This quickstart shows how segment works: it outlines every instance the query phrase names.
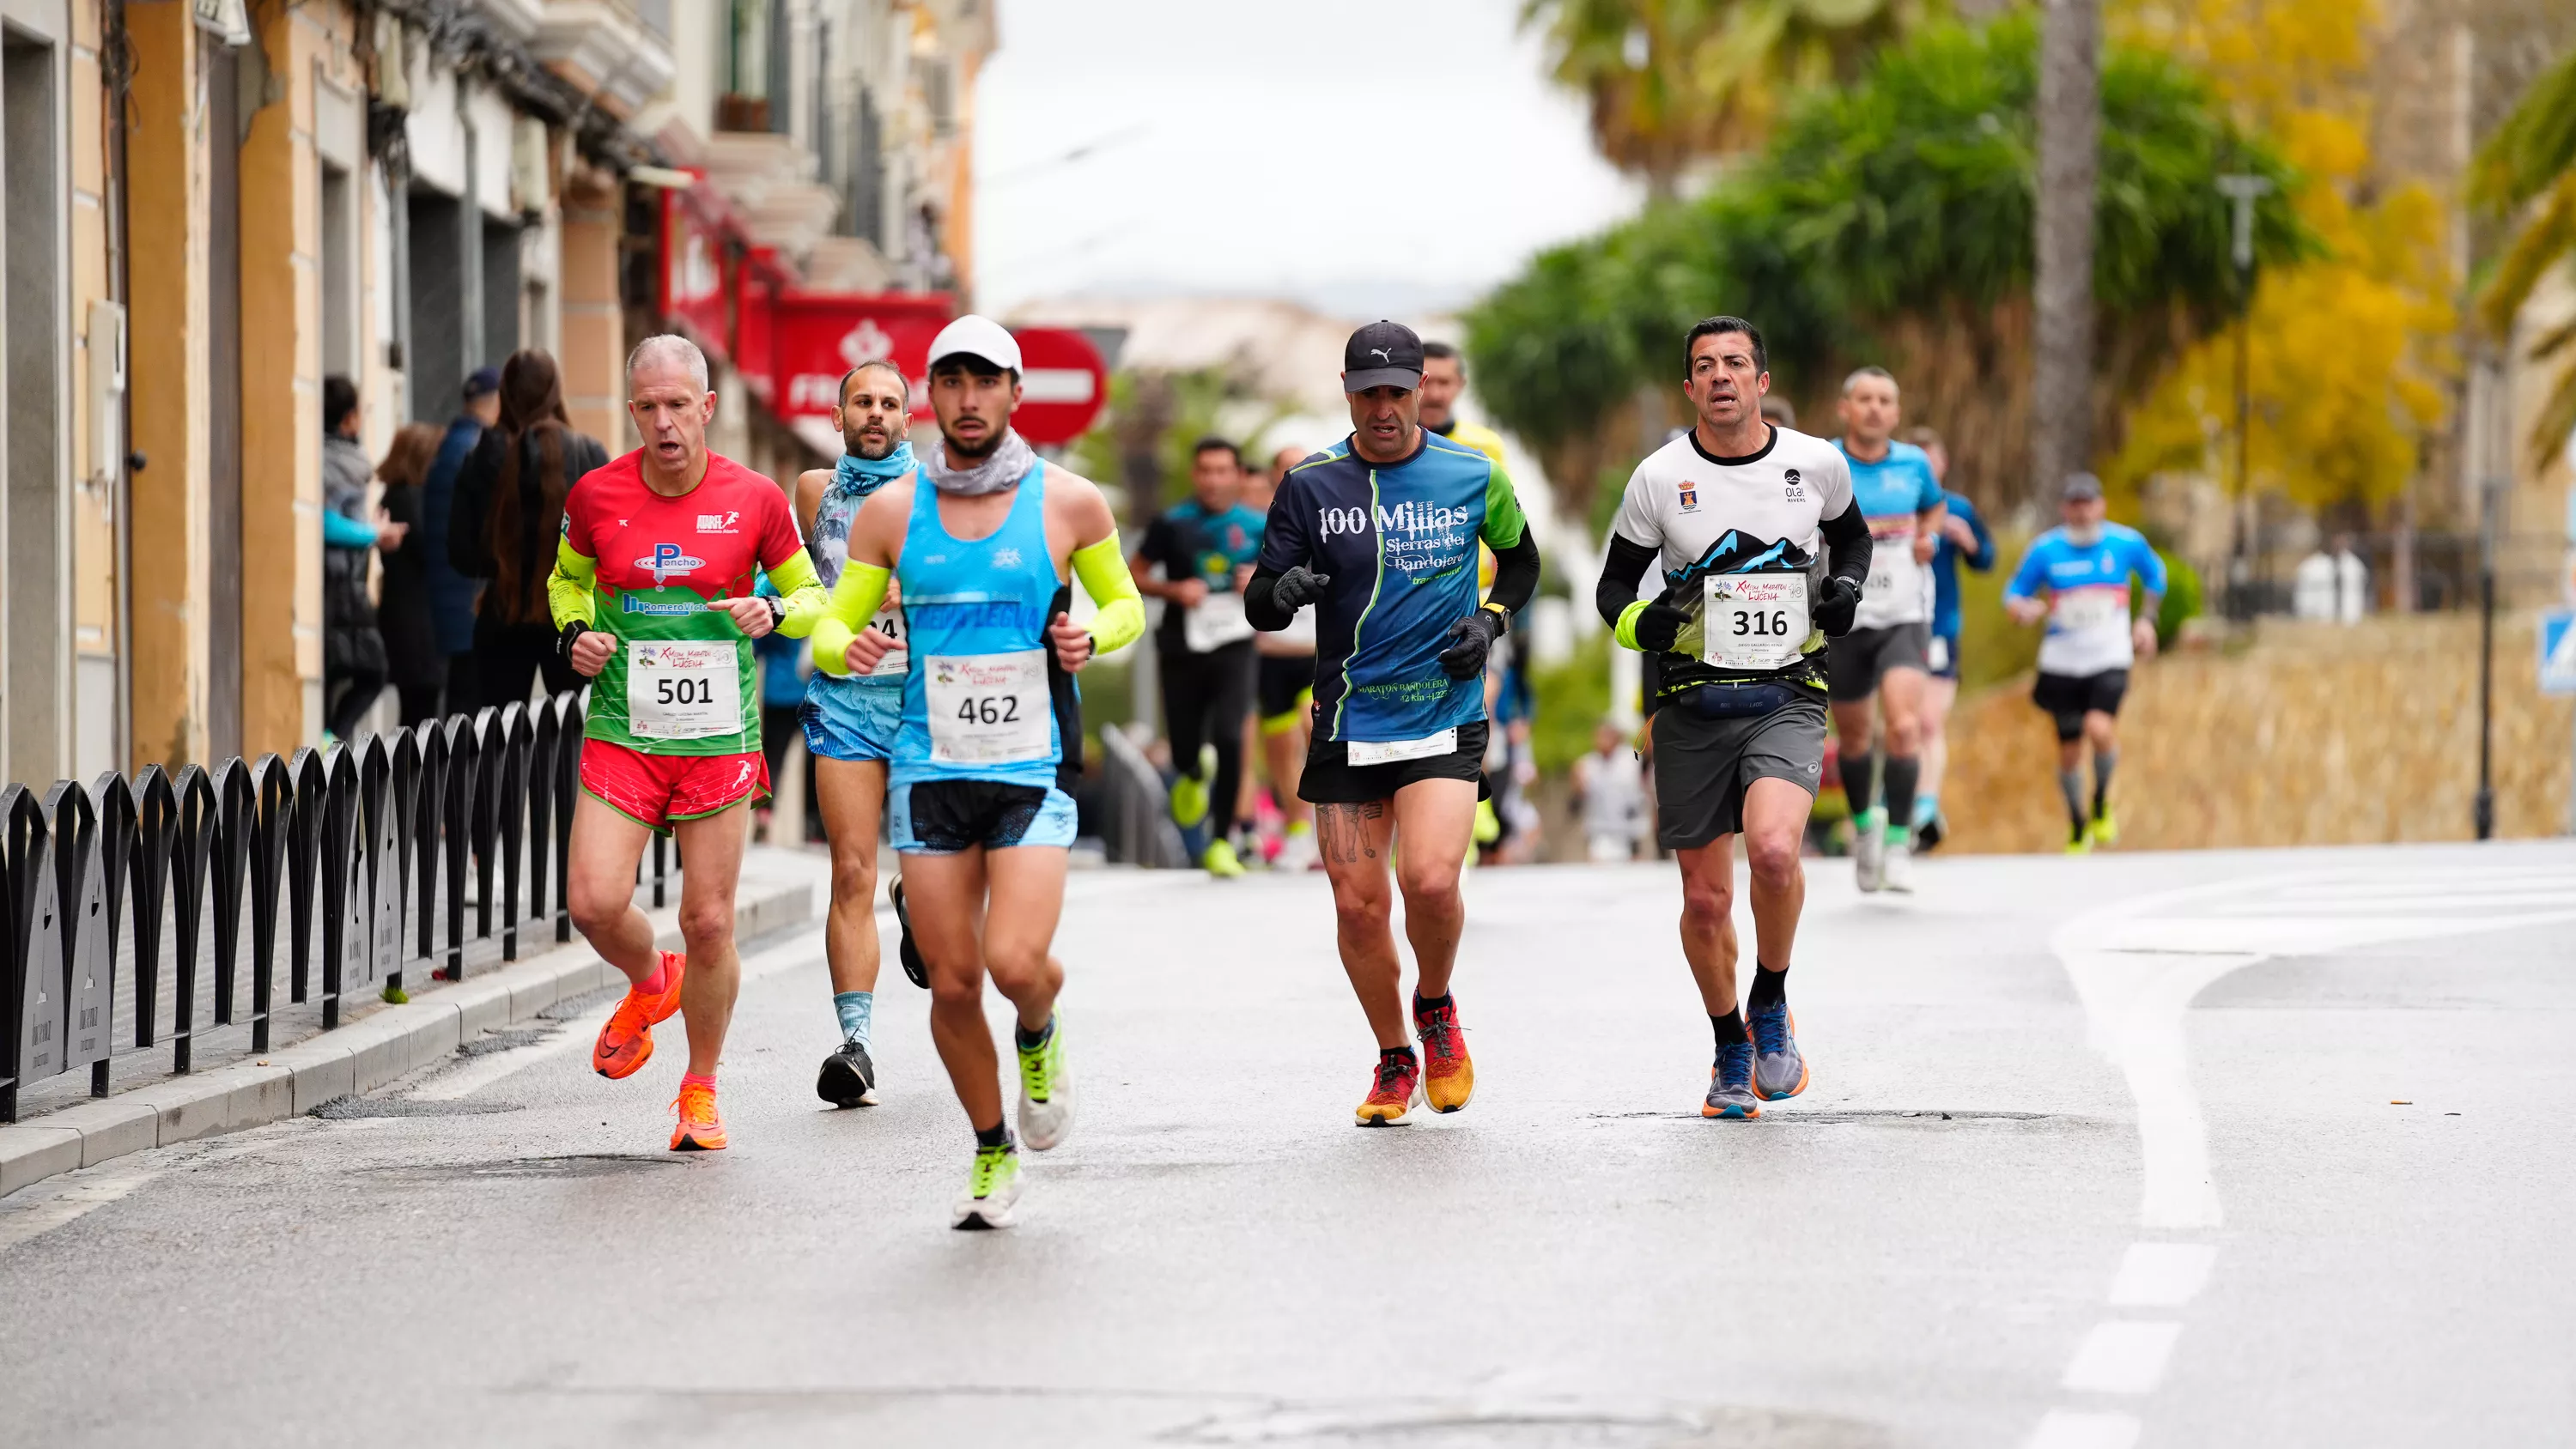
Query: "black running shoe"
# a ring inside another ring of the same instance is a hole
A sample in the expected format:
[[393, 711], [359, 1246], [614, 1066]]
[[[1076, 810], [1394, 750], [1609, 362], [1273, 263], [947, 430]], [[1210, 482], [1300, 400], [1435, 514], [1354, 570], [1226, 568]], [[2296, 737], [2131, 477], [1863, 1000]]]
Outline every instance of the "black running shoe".
[[847, 1040], [823, 1062], [816, 1085], [818, 1096], [842, 1109], [875, 1104], [873, 1064], [865, 1048], [854, 1040]]
[[914, 941], [902, 881], [899, 879], [890, 886], [890, 899], [898, 918], [900, 934], [898, 953], [900, 963], [908, 979], [917, 987], [928, 989], [925, 965]]
[[1917, 855], [1930, 852], [1940, 845], [1946, 834], [1945, 824], [1940, 814], [1936, 813], [1915, 827], [1913, 849]]

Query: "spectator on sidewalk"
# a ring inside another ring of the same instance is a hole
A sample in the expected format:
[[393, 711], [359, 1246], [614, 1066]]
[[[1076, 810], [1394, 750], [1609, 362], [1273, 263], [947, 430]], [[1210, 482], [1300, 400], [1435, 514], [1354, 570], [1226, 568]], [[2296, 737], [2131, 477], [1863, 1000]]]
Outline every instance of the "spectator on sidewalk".
[[555, 561], [565, 496], [581, 477], [609, 461], [602, 444], [570, 428], [555, 361], [541, 348], [512, 353], [501, 372], [499, 425], [486, 431], [458, 474], [450, 523], [448, 558], [460, 576], [490, 581], [477, 604], [472, 647], [477, 707], [528, 701], [540, 672], [550, 694], [577, 689], [582, 680], [557, 653], [546, 583]]
[[1572, 772], [1575, 802], [1582, 815], [1590, 860], [1601, 863], [1634, 861], [1646, 822], [1644, 773], [1638, 756], [1617, 723], [1605, 720], [1596, 727], [1595, 749], [1575, 762]]
[[2306, 557], [2297, 568], [2293, 592], [2293, 613], [2302, 620], [2357, 625], [2368, 611], [2368, 567], [2353, 551], [2349, 534], [2332, 537], [2327, 548]]
[[[410, 546], [384, 556], [377, 624], [386, 649], [389, 678], [399, 696], [401, 725], [406, 728], [439, 716], [449, 657], [439, 641], [432, 613], [428, 550], [416, 537]], [[423, 483], [440, 449], [444, 430], [430, 423], [411, 423], [400, 429], [375, 475], [384, 484], [383, 507], [386, 514], [409, 533], [419, 533], [423, 514]]]
[[475, 370], [463, 384], [463, 410], [448, 424], [422, 485], [421, 502], [424, 537], [416, 542], [428, 588], [431, 620], [440, 652], [446, 656], [445, 687], [441, 710], [447, 714], [466, 713], [476, 707], [471, 655], [478, 582], [460, 575], [450, 563], [450, 523], [455, 485], [462, 466], [499, 415], [500, 371], [488, 366]]
[[370, 560], [376, 551], [392, 554], [402, 547], [408, 526], [367, 509], [367, 491], [373, 468], [360, 441], [358, 391], [347, 377], [327, 376], [323, 391], [325, 435], [323, 450], [325, 568], [324, 572], [326, 741], [347, 740], [387, 683], [387, 655], [369, 588]]

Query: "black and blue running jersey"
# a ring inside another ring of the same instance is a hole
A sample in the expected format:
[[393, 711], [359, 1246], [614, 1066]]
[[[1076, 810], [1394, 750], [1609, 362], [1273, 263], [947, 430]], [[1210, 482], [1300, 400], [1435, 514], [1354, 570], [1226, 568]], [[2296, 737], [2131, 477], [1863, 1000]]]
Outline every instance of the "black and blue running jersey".
[[1500, 552], [1519, 545], [1526, 525], [1507, 474], [1484, 453], [1423, 430], [1418, 450], [1400, 463], [1377, 465], [1358, 457], [1348, 437], [1290, 469], [1273, 498], [1260, 557], [1261, 567], [1281, 572], [1300, 565], [1331, 579], [1317, 608], [1318, 649], [1314, 686], [1318, 738], [1373, 743], [1413, 740], [1485, 718], [1483, 680], [1452, 680], [1437, 663], [1451, 625], [1479, 608], [1479, 540]]

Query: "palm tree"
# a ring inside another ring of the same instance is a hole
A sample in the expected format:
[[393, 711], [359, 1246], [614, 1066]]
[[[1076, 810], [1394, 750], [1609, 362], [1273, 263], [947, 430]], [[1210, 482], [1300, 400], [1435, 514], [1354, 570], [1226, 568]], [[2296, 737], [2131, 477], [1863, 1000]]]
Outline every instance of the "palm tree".
[[[2570, 53], [2538, 77], [2476, 157], [2470, 177], [2470, 199], [2498, 216], [2527, 209], [2478, 298], [2480, 317], [2497, 337], [2509, 336], [2523, 306], [2552, 268], [2576, 262], [2576, 53]], [[2576, 365], [2565, 368], [2542, 408], [2531, 436], [2534, 449], [2550, 450], [2576, 430]], [[2527, 355], [2540, 362], [2565, 354], [2576, 364], [2576, 321], [2569, 321], [2535, 340]]]
[[1747, 151], [1762, 143], [1790, 93], [1851, 76], [1876, 48], [1905, 34], [1939, 7], [1941, 0], [1523, 0], [1522, 25], [1545, 28], [1553, 78], [1587, 97], [1595, 145], [1613, 164], [1642, 178], [1653, 200], [1675, 197], [1684, 171], [1698, 159]]
[[2098, 0], [2045, 0], [2036, 113], [2039, 155], [2035, 248], [2032, 471], [2027, 498], [2046, 499], [2064, 475], [2090, 466], [2095, 218], [2100, 127], [2101, 32]]

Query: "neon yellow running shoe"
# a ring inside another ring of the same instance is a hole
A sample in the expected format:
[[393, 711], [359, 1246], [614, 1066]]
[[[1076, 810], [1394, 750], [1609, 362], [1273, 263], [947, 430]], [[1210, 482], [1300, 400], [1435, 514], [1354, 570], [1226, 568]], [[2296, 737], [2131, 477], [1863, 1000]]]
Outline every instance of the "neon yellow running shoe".
[[2106, 803], [2089, 824], [2089, 839], [2095, 848], [2108, 848], [2115, 845], [2118, 837], [2118, 829], [2114, 813]]
[[2064, 853], [2071, 856], [2090, 854], [2093, 848], [2093, 841], [2089, 828], [2076, 831], [2064, 847]]
[[1220, 879], [1242, 878], [1247, 872], [1231, 844], [1224, 840], [1215, 840], [1208, 845], [1201, 858], [1202, 867], [1213, 877]]
[[1020, 1140], [1033, 1151], [1049, 1151], [1060, 1143], [1069, 1130], [1074, 1110], [1073, 1092], [1065, 1066], [1061, 1022], [1059, 1017], [1050, 1020], [1043, 1040], [1033, 1046], [1018, 1046], [1017, 1053], [1021, 1088], [1017, 1117]]
[[1216, 751], [1213, 744], [1202, 745], [1195, 774], [1183, 773], [1174, 782], [1170, 791], [1171, 811], [1175, 824], [1184, 829], [1192, 828], [1206, 818], [1210, 804], [1210, 785], [1216, 770]]
[[1502, 833], [1502, 824], [1491, 800], [1479, 800], [1472, 833], [1473, 842], [1480, 846], [1489, 846], [1500, 840]]
[[970, 1172], [969, 1186], [952, 1210], [952, 1227], [962, 1230], [987, 1230], [1011, 1227], [1014, 1208], [1021, 1192], [1019, 1156], [1013, 1146], [978, 1147]]

